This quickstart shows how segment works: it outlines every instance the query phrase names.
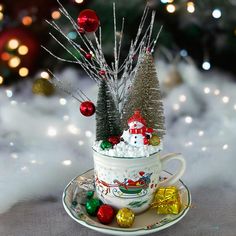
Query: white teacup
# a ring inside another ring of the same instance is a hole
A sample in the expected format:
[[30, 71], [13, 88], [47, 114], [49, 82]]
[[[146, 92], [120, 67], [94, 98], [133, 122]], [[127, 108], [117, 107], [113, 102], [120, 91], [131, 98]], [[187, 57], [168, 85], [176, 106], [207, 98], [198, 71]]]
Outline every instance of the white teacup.
[[[161, 157], [159, 153], [152, 154], [148, 157], [133, 158], [123, 157], [111, 157], [99, 153], [94, 150], [93, 152], [94, 160], [94, 168], [96, 192], [98, 197], [103, 203], [108, 204], [117, 209], [120, 209], [126, 207], [132, 209], [136, 214], [148, 209], [158, 186], [167, 186], [175, 184], [182, 176], [185, 170], [186, 164], [184, 159], [180, 153], [172, 153]], [[163, 165], [170, 160], [177, 160], [181, 163], [179, 171], [170, 178], [161, 182], [160, 184], [159, 180], [160, 174], [163, 169]]]

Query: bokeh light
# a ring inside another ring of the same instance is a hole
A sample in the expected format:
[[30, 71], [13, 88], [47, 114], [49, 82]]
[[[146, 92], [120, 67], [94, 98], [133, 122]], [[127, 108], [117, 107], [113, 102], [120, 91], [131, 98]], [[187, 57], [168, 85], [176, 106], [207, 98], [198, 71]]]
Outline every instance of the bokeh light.
[[9, 40], [8, 44], [8, 48], [12, 50], [17, 49], [19, 46], [19, 41], [16, 39], [12, 39], [10, 40]]
[[23, 45], [21, 45], [18, 49], [18, 53], [21, 55], [26, 55], [27, 54], [29, 50], [27, 46]]
[[166, 6], [166, 10], [170, 13], [174, 13], [176, 10], [176, 9], [175, 5], [171, 4], [169, 4]]
[[18, 67], [20, 65], [21, 61], [19, 57], [15, 56], [11, 58], [8, 63], [9, 67], [14, 68]]
[[23, 67], [19, 69], [19, 75], [22, 77], [26, 77], [29, 73], [29, 72], [28, 68], [24, 67]]
[[24, 16], [22, 19], [22, 24], [26, 26], [27, 26], [31, 25], [33, 21], [32, 17], [28, 16]]

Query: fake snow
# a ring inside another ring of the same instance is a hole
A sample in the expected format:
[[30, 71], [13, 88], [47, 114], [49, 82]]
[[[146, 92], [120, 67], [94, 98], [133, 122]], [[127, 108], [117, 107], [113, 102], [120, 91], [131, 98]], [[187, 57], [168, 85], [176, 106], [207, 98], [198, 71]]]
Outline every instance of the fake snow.
[[132, 158], [139, 157], [148, 157], [153, 154], [161, 151], [163, 146], [161, 142], [158, 146], [144, 145], [140, 147], [138, 147], [132, 146], [124, 142], [121, 142], [116, 145], [113, 146], [113, 148], [104, 150], [100, 147], [102, 141], [98, 141], [94, 143], [93, 149], [99, 153], [102, 154], [113, 157], [121, 157], [119, 158], [126, 157], [134, 157]]

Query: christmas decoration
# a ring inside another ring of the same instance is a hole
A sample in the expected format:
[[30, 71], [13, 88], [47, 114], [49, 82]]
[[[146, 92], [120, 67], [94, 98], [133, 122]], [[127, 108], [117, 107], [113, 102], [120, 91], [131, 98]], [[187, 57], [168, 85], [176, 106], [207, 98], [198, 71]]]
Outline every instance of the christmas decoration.
[[123, 126], [127, 128], [127, 121], [132, 115], [135, 110], [139, 110], [146, 121], [148, 127], [152, 127], [153, 129], [157, 129], [159, 137], [162, 138], [165, 133], [163, 105], [162, 105], [160, 89], [154, 62], [151, 53], [146, 52], [140, 62], [138, 68], [137, 73], [134, 80], [127, 99], [123, 112], [122, 121], [123, 119]]
[[114, 210], [110, 205], [104, 204], [105, 205], [101, 205], [98, 211], [97, 216], [98, 220], [103, 224], [110, 224], [112, 222], [115, 215], [115, 211]]
[[77, 20], [79, 27], [87, 32], [94, 32], [98, 29], [99, 25], [99, 19], [95, 11], [88, 9], [84, 9], [79, 15]]
[[179, 193], [177, 188], [173, 186], [169, 186], [169, 187], [159, 187], [154, 197], [154, 199], [152, 203], [152, 208], [156, 208], [158, 214], [177, 214], [180, 212], [181, 206], [180, 198]]
[[86, 59], [90, 60], [91, 58], [92, 60], [92, 54], [88, 53], [85, 55]]
[[92, 198], [94, 194], [94, 180], [92, 179], [85, 178], [81, 178], [80, 181], [75, 181], [73, 184], [73, 198], [72, 205], [75, 209], [76, 208], [78, 204], [86, 205], [87, 201], [91, 199], [93, 199]]
[[53, 95], [55, 90], [54, 87], [47, 79], [40, 78], [35, 80], [32, 86], [32, 92], [35, 94], [40, 95], [49, 96]]
[[156, 134], [152, 136], [149, 141], [149, 144], [153, 146], [158, 146], [160, 143], [160, 139]]
[[105, 75], [106, 74], [105, 70], [100, 70], [99, 73], [101, 76]]
[[87, 198], [90, 199], [94, 196], [94, 192], [95, 191], [91, 190], [87, 192]]
[[99, 199], [95, 198], [91, 199], [87, 201], [85, 206], [86, 210], [87, 213], [92, 216], [96, 216], [97, 213], [99, 208], [101, 205], [101, 201]]
[[112, 145], [113, 146], [119, 143], [120, 141], [120, 137], [116, 136], [112, 136], [108, 138], [108, 140]]
[[109, 137], [114, 136], [119, 136], [121, 133], [120, 115], [115, 104], [114, 99], [111, 93], [105, 80], [102, 80], [100, 83], [98, 95], [96, 115], [96, 120], [97, 124], [96, 129], [96, 140], [107, 140]]
[[139, 111], [135, 111], [133, 116], [129, 118], [128, 122], [129, 128], [129, 130], [123, 132], [122, 138], [129, 144], [133, 146], [138, 147], [149, 144], [149, 137], [150, 139], [152, 132], [153, 134], [153, 129], [151, 128], [147, 128], [145, 119], [142, 117]]
[[131, 209], [127, 208], [123, 208], [119, 210], [116, 216], [117, 223], [120, 227], [127, 228], [131, 227], [133, 224], [135, 217], [135, 215]]
[[102, 141], [100, 146], [103, 150], [112, 148], [112, 144], [108, 141], [104, 140], [105, 141]]
[[95, 112], [96, 109], [94, 105], [91, 101], [84, 101], [86, 102], [82, 102], [80, 106], [80, 111], [82, 115], [87, 116], [92, 116]]

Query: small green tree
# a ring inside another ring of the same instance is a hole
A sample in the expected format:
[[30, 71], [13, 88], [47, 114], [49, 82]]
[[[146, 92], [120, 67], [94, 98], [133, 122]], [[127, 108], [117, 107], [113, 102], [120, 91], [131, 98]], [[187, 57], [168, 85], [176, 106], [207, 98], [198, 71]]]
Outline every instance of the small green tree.
[[107, 84], [105, 80], [102, 80], [100, 83], [98, 94], [97, 104], [96, 109], [96, 141], [105, 140], [112, 136], [117, 136], [121, 135], [122, 132], [121, 127], [121, 120], [119, 112], [116, 106]]
[[122, 123], [124, 128], [128, 127], [127, 126], [127, 121], [133, 114], [135, 110], [139, 110], [144, 118], [146, 118], [147, 126], [157, 130], [158, 131], [158, 135], [161, 139], [165, 133], [164, 120], [164, 115], [163, 104], [162, 102], [160, 88], [156, 70], [153, 58], [150, 52], [146, 52], [140, 62], [137, 72], [131, 87], [126, 101], [122, 113]]

